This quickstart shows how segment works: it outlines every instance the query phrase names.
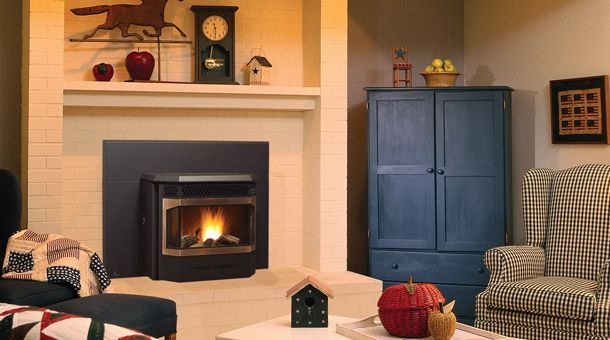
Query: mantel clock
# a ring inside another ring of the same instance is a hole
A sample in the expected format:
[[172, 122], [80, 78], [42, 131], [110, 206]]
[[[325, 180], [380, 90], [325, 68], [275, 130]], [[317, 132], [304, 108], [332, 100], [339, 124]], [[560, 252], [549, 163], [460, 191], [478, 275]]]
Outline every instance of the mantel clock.
[[196, 39], [195, 46], [195, 82], [200, 83], [227, 84], [239, 84], [235, 82], [235, 14], [239, 7], [232, 6], [192, 6], [191, 9], [195, 14], [195, 35]]

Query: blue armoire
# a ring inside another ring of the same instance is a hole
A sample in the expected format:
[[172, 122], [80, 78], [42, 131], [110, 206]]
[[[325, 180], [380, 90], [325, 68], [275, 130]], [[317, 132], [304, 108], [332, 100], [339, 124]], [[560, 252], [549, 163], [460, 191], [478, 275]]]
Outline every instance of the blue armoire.
[[461, 322], [472, 323], [474, 319], [475, 296], [485, 288], [490, 276], [483, 263], [484, 252], [493, 247], [506, 244], [509, 238], [511, 222], [510, 126], [511, 88], [493, 87], [408, 88], [368, 88], [369, 140], [369, 171], [368, 180], [369, 208], [370, 275], [384, 281], [384, 287], [406, 281], [411, 275], [415, 282], [433, 282], [449, 301], [456, 299], [455, 314]]

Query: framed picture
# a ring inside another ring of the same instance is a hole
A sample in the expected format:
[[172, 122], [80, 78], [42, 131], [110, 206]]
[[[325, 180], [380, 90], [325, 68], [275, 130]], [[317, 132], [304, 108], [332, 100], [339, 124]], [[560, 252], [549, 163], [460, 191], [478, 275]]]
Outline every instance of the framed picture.
[[608, 137], [609, 123], [607, 111], [608, 105], [608, 75], [550, 81], [551, 118], [552, 128], [552, 144], [575, 143], [602, 144], [608, 144]]

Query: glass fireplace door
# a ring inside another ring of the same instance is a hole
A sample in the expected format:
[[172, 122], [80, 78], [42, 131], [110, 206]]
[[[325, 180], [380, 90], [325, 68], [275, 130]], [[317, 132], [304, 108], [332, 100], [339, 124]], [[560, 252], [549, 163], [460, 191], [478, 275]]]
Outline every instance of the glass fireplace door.
[[183, 198], [179, 199], [167, 198], [162, 199], [163, 210], [162, 222], [162, 254], [172, 256], [189, 256], [251, 252], [255, 250], [255, 236], [256, 204], [255, 197], [236, 197], [234, 198]]

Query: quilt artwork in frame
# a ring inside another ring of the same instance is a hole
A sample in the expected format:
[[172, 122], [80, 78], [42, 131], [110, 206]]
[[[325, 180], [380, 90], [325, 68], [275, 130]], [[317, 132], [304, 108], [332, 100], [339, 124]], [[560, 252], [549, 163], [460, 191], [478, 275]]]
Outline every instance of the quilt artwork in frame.
[[609, 144], [608, 133], [609, 123], [607, 111], [608, 105], [608, 75], [550, 81], [551, 118], [552, 128], [552, 144], [576, 143], [599, 144]]

